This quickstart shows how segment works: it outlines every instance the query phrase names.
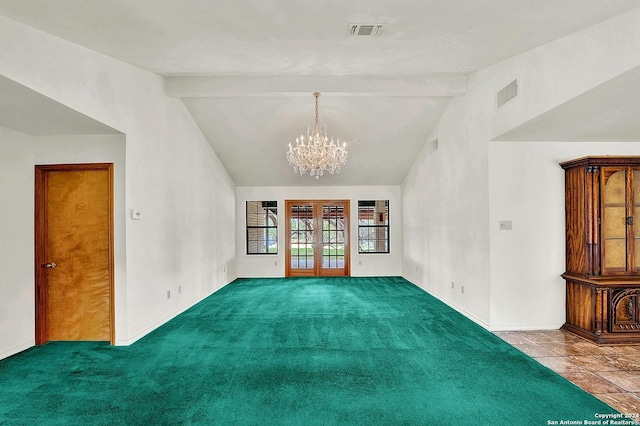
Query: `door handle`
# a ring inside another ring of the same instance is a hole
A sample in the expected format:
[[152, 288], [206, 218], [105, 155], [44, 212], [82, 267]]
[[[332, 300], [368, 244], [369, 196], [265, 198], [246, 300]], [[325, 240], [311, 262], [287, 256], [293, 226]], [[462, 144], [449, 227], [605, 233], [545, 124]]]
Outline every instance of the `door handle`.
[[54, 262], [49, 263], [45, 264], [45, 267], [48, 269], [53, 269], [57, 267], [57, 264]]

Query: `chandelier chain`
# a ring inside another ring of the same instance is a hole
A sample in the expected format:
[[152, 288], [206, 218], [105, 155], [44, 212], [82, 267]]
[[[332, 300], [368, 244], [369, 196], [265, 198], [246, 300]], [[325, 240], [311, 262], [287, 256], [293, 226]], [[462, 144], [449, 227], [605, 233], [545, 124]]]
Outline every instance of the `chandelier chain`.
[[320, 93], [318, 92], [314, 92], [315, 100], [315, 124], [317, 129], [319, 126], [319, 115], [318, 111], [319, 109], [318, 105]]

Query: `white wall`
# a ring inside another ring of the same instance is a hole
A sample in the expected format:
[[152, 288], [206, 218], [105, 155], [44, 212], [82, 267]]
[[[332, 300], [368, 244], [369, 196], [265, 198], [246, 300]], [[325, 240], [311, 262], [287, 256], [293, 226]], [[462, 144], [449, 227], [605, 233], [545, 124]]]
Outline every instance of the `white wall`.
[[[405, 179], [402, 186], [404, 239], [403, 275], [482, 325], [491, 329], [536, 328], [558, 328], [563, 322], [562, 302], [564, 295], [559, 277], [564, 262], [563, 225], [557, 217], [558, 199], [547, 195], [536, 204], [528, 196], [527, 188], [540, 197], [546, 190], [562, 196], [564, 187], [561, 171], [554, 156], [572, 158], [580, 151], [586, 155], [596, 151], [620, 150], [628, 154], [638, 153], [635, 144], [619, 145], [559, 144], [558, 151], [543, 152], [549, 144], [517, 145], [530, 151], [522, 152], [506, 149], [491, 140], [525, 122], [640, 64], [640, 38], [638, 34], [640, 9], [596, 25], [476, 72], [469, 77], [467, 93], [452, 100], [436, 129]], [[495, 106], [495, 93], [516, 77], [520, 80], [520, 96], [497, 112]], [[513, 220], [513, 231], [498, 231], [498, 220]], [[439, 139], [439, 148], [432, 153], [430, 141]], [[542, 222], [533, 226], [534, 218]]]
[[[0, 57], [7, 59], [0, 62], [0, 74], [126, 134], [125, 158], [124, 208], [126, 227], [126, 268], [123, 279], [118, 268], [116, 288], [116, 344], [131, 343], [235, 278], [235, 186], [181, 101], [167, 97], [164, 92], [162, 79], [155, 75], [7, 19], [0, 16]], [[127, 213], [132, 209], [139, 209], [143, 215], [142, 220], [132, 221]], [[31, 270], [28, 275], [15, 278], [20, 282], [33, 281]], [[14, 344], [10, 342], [0, 348], [0, 353], [6, 353]], [[15, 343], [26, 341], [28, 336], [21, 336]]]
[[[1, 297], [0, 332], [0, 358], [32, 346], [34, 342], [35, 319], [34, 246], [34, 166], [48, 164], [105, 162], [114, 164], [114, 235], [116, 267], [116, 295], [123, 299], [116, 303], [116, 307], [126, 306], [126, 278], [124, 192], [125, 174], [125, 141], [123, 135], [30, 136], [0, 127], [0, 198], [7, 201], [3, 206], [11, 206], [0, 210], [0, 228], [3, 234], [0, 267], [7, 274], [0, 274], [0, 291]], [[120, 309], [116, 317], [118, 328], [126, 327], [126, 310]]]
[[[302, 186], [298, 187], [236, 187], [236, 227], [237, 267], [238, 277], [282, 277], [285, 273], [285, 200], [304, 200], [317, 199], [350, 200], [350, 255], [352, 276], [401, 276], [402, 242], [402, 206], [399, 186], [368, 186], [346, 187], [318, 186]], [[390, 254], [358, 254], [357, 245], [357, 200], [389, 200]], [[277, 255], [246, 255], [246, 231], [245, 227], [246, 201], [274, 201], [278, 201], [278, 236], [279, 246]], [[312, 179], [306, 175], [300, 179]]]
[[[437, 129], [429, 140], [402, 184], [404, 241], [403, 276], [484, 326], [489, 325], [489, 208], [487, 179], [488, 169], [487, 139], [489, 132], [487, 110], [483, 96], [475, 94], [477, 89], [472, 80], [467, 96], [452, 100], [446, 109]], [[430, 142], [438, 138], [438, 150], [432, 151]]]
[[34, 271], [33, 261], [34, 223], [33, 207], [34, 203], [33, 189], [34, 185], [34, 173], [32, 163], [34, 139], [30, 136], [0, 126], [0, 197], [2, 208], [0, 208], [0, 334], [0, 359], [32, 346], [35, 342]]
[[[125, 200], [125, 135], [74, 135], [72, 136], [34, 136], [33, 153], [31, 163], [27, 165], [32, 172], [34, 165], [73, 163], [114, 163], [114, 239], [115, 281], [116, 330], [126, 330], [127, 319], [126, 302], [126, 223]], [[31, 216], [33, 210], [33, 200], [24, 213]], [[32, 175], [32, 183], [28, 189], [33, 199], [34, 184]], [[31, 223], [31, 232], [33, 232], [33, 223]]]
[[[593, 142], [589, 143], [561, 142], [492, 142], [489, 146], [489, 163], [491, 258], [491, 330], [556, 329], [563, 325], [565, 320], [565, 282], [560, 276], [565, 270], [565, 231], [564, 170], [559, 166], [560, 162], [590, 155], [640, 155], [640, 143]], [[500, 220], [512, 220], [513, 231], [499, 230]]]

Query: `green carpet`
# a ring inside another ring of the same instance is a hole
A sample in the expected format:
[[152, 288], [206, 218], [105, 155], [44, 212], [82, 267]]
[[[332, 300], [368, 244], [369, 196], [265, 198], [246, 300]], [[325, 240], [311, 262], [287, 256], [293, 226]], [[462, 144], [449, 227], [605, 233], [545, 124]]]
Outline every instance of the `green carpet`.
[[0, 361], [0, 423], [34, 425], [176, 425], [188, 424], [253, 425], [285, 424], [300, 425], [360, 424], [369, 425], [482, 425], [486, 424], [547, 425], [549, 420], [595, 420], [594, 413], [610, 413], [614, 410], [401, 278], [297, 278], [289, 279], [238, 279], [130, 347], [114, 347], [101, 343], [52, 342]]

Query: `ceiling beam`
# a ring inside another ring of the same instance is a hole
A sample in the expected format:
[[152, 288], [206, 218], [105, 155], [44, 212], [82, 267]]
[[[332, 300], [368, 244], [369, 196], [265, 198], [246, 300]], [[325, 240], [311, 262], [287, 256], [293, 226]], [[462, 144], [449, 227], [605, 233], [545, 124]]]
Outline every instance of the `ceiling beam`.
[[467, 88], [467, 74], [427, 74], [425, 75], [390, 76], [239, 76], [164, 76], [165, 93], [169, 96], [184, 98], [217, 97], [253, 97], [276, 96], [306, 96], [316, 91], [328, 96], [387, 96], [410, 97], [446, 97], [465, 95]]

